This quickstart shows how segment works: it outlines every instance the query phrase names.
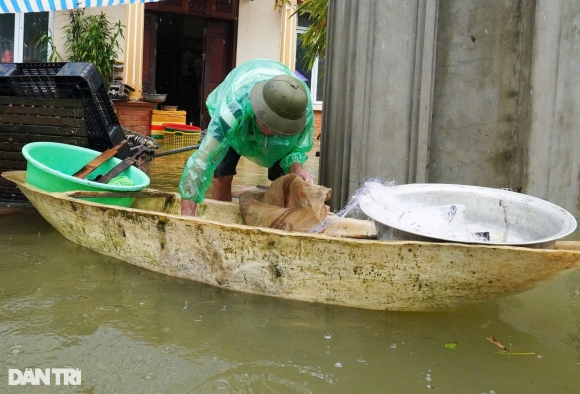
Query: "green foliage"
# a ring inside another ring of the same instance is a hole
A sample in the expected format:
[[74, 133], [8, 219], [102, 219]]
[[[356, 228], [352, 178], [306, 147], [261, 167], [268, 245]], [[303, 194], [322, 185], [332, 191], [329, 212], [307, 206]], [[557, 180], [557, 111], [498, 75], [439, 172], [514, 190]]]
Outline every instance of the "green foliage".
[[309, 69], [312, 69], [316, 58], [324, 56], [326, 45], [327, 19], [329, 0], [305, 0], [298, 8], [295, 12], [301, 15], [309, 13], [310, 14], [309, 19], [313, 21], [304, 34], [302, 34], [300, 38], [303, 45], [308, 49], [304, 56], [304, 59], [307, 64]]
[[[113, 74], [113, 69], [118, 57], [117, 51], [123, 51], [118, 42], [119, 37], [123, 37], [123, 26], [119, 20], [114, 24], [108, 20], [105, 14], [85, 16], [84, 9], [76, 9], [69, 12], [70, 24], [62, 28], [66, 35], [64, 47], [67, 56], [66, 61], [74, 62], [93, 62], [98, 70], [107, 89], [112, 80]], [[51, 36], [45, 34], [39, 39], [38, 45], [51, 48], [48, 58], [49, 61], [65, 61], [63, 57], [57, 51]]]

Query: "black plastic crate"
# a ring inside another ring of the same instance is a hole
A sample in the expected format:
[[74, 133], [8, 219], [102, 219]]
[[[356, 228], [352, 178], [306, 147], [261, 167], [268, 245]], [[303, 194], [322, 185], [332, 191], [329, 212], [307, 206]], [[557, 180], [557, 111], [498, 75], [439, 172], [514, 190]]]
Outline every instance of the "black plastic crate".
[[[17, 63], [13, 64], [0, 64], [0, 172], [11, 170], [25, 170], [26, 162], [20, 150], [26, 143], [40, 141], [61, 142], [103, 151], [115, 145], [124, 139], [124, 134], [96, 67], [91, 63]], [[19, 201], [25, 199], [15, 185], [0, 178], [0, 201]], [[130, 155], [129, 147], [125, 146], [116, 156], [122, 159]]]
[[[88, 141], [88, 146], [93, 150], [103, 151], [115, 145], [125, 138], [99, 73], [93, 63], [16, 63], [14, 64], [0, 64], [0, 96], [8, 96], [53, 99], [72, 99], [82, 101]], [[129, 151], [126, 149], [119, 153], [118, 157], [123, 158], [129, 156]]]

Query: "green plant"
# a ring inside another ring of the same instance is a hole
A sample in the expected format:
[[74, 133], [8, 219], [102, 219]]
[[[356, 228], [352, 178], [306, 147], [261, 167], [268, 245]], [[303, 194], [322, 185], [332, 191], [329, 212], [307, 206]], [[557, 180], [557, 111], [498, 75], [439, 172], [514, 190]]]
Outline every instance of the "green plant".
[[304, 56], [304, 57], [309, 69], [312, 69], [316, 58], [324, 56], [326, 45], [327, 19], [329, 0], [304, 0], [298, 7], [295, 13], [302, 15], [308, 13], [312, 23], [300, 38], [304, 46], [308, 49]]
[[[106, 15], [102, 12], [98, 15], [85, 16], [84, 9], [77, 9], [69, 11], [70, 24], [62, 28], [66, 35], [64, 49], [66, 54], [66, 61], [74, 62], [90, 62], [94, 63], [101, 76], [107, 90], [113, 78], [113, 68], [122, 49], [118, 42], [119, 37], [123, 37], [123, 26], [120, 21], [113, 23], [107, 19]], [[49, 48], [48, 61], [65, 61], [63, 57], [57, 51], [51, 36], [45, 34], [38, 41], [39, 46]]]

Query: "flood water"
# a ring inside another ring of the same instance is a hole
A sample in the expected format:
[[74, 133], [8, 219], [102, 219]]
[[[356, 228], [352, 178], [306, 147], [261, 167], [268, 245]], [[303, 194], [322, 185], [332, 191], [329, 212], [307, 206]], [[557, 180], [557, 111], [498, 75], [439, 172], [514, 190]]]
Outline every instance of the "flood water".
[[[319, 305], [237, 293], [153, 273], [98, 254], [66, 240], [35, 213], [17, 212], [0, 215], [0, 391], [8, 393], [72, 392], [97, 393], [443, 393], [503, 394], [512, 393], [580, 393], [580, 270], [524, 294], [462, 308], [456, 311], [433, 313], [395, 313]], [[82, 372], [82, 386], [13, 387], [8, 385], [8, 369], [78, 367]], [[175, 190], [186, 154], [157, 160], [152, 175], [152, 186]], [[237, 177], [236, 189], [267, 183], [265, 171], [244, 163], [244, 176]], [[511, 350], [512, 354], [502, 353], [500, 348], [486, 339], [492, 337]], [[315, 158], [308, 167], [317, 171]]]

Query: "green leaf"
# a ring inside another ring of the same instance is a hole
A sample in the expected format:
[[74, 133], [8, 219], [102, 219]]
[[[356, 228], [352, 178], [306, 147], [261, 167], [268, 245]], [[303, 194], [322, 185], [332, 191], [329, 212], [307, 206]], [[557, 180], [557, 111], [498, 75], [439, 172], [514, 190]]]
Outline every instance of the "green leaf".
[[445, 348], [450, 349], [455, 349], [457, 345], [457, 343], [455, 342], [450, 342], [448, 343], [444, 344]]
[[301, 35], [300, 39], [302, 43], [307, 49], [304, 58], [310, 70], [312, 68], [315, 62], [316, 58], [324, 56], [326, 47], [327, 20], [329, 0], [306, 0], [298, 7], [295, 13], [302, 15], [309, 13], [309, 18], [313, 22], [307, 29], [304, 34]]
[[[107, 19], [106, 15], [102, 12], [98, 15], [84, 16], [84, 9], [78, 9], [69, 11], [69, 16], [70, 24], [66, 26], [62, 29], [66, 36], [66, 40], [64, 46], [65, 52], [68, 56], [67, 61], [82, 62], [90, 62], [94, 63], [99, 71], [107, 89], [112, 79], [113, 71], [113, 66], [116, 62], [118, 55], [122, 50], [117, 40], [119, 37], [123, 37], [123, 26], [120, 21], [113, 23]], [[54, 46], [49, 38], [44, 38], [44, 42], [50, 45], [54, 51]], [[54, 52], [53, 52], [53, 56], [61, 56]]]

